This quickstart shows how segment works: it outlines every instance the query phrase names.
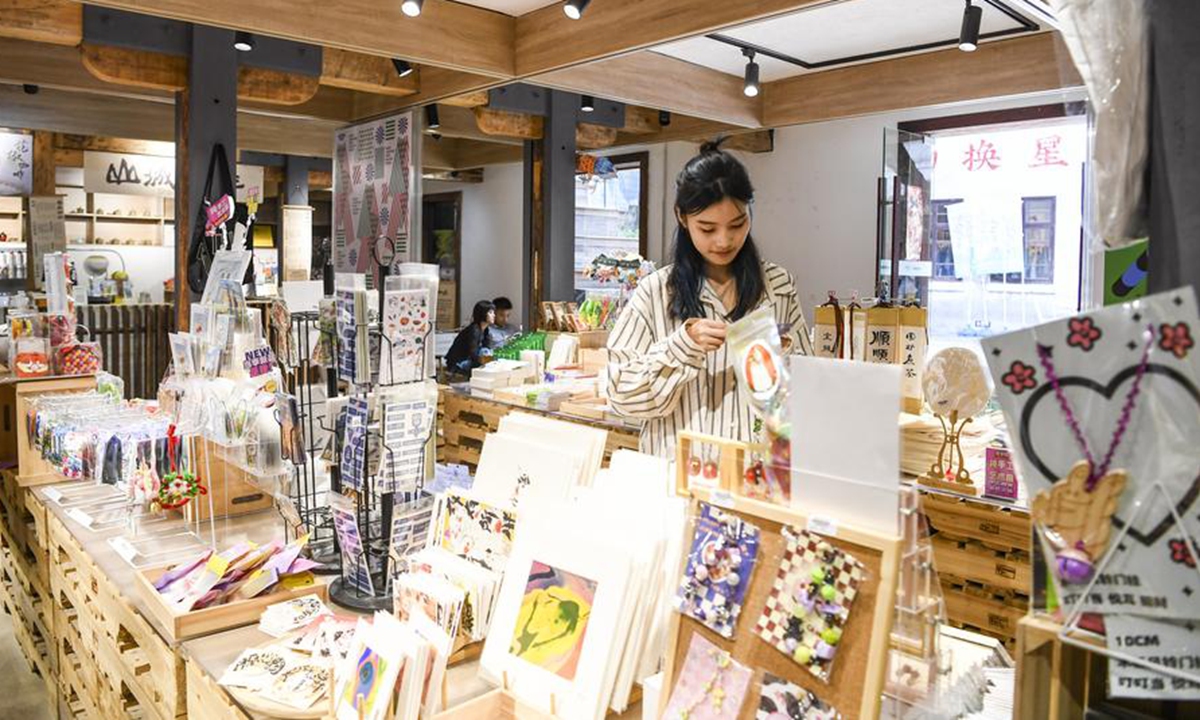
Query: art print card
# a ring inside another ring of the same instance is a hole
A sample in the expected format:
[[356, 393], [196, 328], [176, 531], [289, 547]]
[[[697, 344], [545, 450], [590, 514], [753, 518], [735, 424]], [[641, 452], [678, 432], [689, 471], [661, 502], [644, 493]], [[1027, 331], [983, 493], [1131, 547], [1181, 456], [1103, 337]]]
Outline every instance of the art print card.
[[[1046, 537], [1067, 541], [1051, 543], [1050, 562], [1060, 576], [1058, 599], [1068, 609], [1082, 599], [1083, 612], [1130, 613], [1163, 619], [1200, 619], [1200, 578], [1194, 543], [1200, 540], [1200, 357], [1195, 346], [1198, 315], [1193, 289], [1183, 288], [984, 340], [983, 347], [1012, 439], [1017, 468]], [[1108, 473], [1089, 489], [1086, 466], [1076, 483], [1053, 487], [1087, 456], [1072, 428], [1073, 420], [1097, 464], [1112, 452]], [[1096, 582], [1083, 598], [1090, 574]], [[1121, 488], [1113, 483], [1122, 472]]]
[[864, 567], [856, 558], [826, 541], [817, 534], [785, 527], [782, 532], [785, 547], [776, 579], [755, 628], [755, 634], [823, 681], [828, 682], [846, 622], [865, 575]]
[[226, 669], [218, 681], [222, 686], [243, 688], [250, 690], [262, 690], [271, 685], [274, 681], [288, 666], [287, 652], [274, 648], [249, 648], [241, 653]]
[[391, 384], [413, 382], [424, 378], [425, 344], [431, 341], [432, 320], [430, 316], [430, 297], [427, 289], [412, 289], [398, 290], [388, 289], [384, 294], [384, 306], [382, 330], [385, 341], [382, 345], [384, 352], [380, 362], [380, 384]]
[[[428, 442], [434, 432], [436, 409], [436, 396], [414, 397], [412, 393], [406, 393], [407, 397], [395, 396], [382, 401], [383, 419], [383, 446], [380, 457], [381, 474], [379, 492], [408, 492], [416, 490], [425, 479], [425, 461]], [[419, 389], [424, 390], [423, 384]]]
[[749, 687], [752, 670], [733, 659], [731, 655], [708, 640], [701, 633], [693, 633], [684, 662], [671, 693], [663, 718], [695, 720], [737, 720]]
[[325, 663], [314, 661], [296, 661], [289, 664], [285, 670], [273, 678], [271, 684], [265, 688], [263, 695], [268, 699], [283, 705], [305, 711], [328, 693], [330, 670]]
[[755, 720], [841, 720], [841, 715], [836, 709], [820, 700], [815, 694], [770, 673], [764, 673]]
[[338, 720], [381, 720], [385, 715], [404, 663], [401, 641], [404, 631], [398, 620], [390, 615], [377, 613], [372, 624], [360, 619], [357, 626], [350, 652], [335, 674], [335, 715]]
[[358, 526], [357, 511], [353, 500], [341, 494], [329, 493], [329, 501], [342, 559], [342, 577], [347, 584], [362, 593], [373, 596], [375, 592], [373, 580], [364, 553]]
[[586, 637], [597, 585], [596, 581], [540, 562], [535, 561], [531, 567], [516, 624], [513, 629], [509, 651], [511, 655], [538, 666], [569, 681], [575, 678]]
[[757, 557], [760, 539], [760, 529], [737, 516], [703, 503], [690, 547], [686, 569], [675, 599], [675, 606], [681, 613], [698, 621], [727, 639], [733, 637]]
[[515, 434], [493, 433], [485, 438], [473, 488], [475, 495], [497, 505], [517, 507], [525, 500], [566, 500], [580, 475], [580, 460], [578, 455], [530, 437]]
[[458, 492], [450, 491], [439, 496], [436, 505], [436, 522], [432, 544], [489, 570], [502, 572], [511, 552], [517, 520], [515, 511], [496, 506]]

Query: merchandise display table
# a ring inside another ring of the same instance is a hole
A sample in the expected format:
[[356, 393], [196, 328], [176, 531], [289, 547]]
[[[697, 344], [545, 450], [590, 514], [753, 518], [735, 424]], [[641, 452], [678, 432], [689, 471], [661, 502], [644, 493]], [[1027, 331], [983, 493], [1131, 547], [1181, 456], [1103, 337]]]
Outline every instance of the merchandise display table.
[[472, 392], [463, 385], [439, 386], [439, 408], [445, 416], [439, 420], [438, 426], [442, 431], [444, 444], [439, 444], [439, 462], [466, 464], [473, 470], [478, 463], [484, 438], [498, 429], [500, 419], [512, 411], [533, 413], [559, 420], [608, 430], [608, 439], [605, 451], [605, 464], [613, 451], [620, 448], [638, 450], [640, 424], [617, 421], [589, 419], [563, 412], [548, 411], [506, 402]]

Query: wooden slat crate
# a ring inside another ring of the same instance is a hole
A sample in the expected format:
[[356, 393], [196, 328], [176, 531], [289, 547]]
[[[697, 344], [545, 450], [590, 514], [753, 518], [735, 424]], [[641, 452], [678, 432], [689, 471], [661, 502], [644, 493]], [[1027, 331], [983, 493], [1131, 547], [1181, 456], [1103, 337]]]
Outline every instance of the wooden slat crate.
[[236, 705], [230, 701], [228, 694], [206, 673], [193, 662], [188, 662], [186, 672], [187, 702], [187, 720], [250, 720], [248, 716]]
[[1032, 564], [1028, 554], [1016, 550], [1002, 551], [987, 547], [977, 541], [969, 540], [954, 540], [938, 533], [931, 538], [935, 562], [939, 574], [960, 578], [1028, 597], [1032, 584]]
[[932, 528], [945, 537], [960, 540], [975, 540], [988, 547], [1003, 551], [1017, 550], [1029, 554], [1032, 542], [1030, 517], [1027, 512], [1011, 508], [1001, 507], [963, 497], [954, 497], [927, 492], [922, 494], [922, 511]]

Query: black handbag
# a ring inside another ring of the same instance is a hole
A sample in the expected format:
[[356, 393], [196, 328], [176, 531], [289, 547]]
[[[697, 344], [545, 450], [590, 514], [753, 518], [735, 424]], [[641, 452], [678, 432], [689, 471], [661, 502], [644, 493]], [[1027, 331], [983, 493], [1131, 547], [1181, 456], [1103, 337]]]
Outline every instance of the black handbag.
[[[206, 234], [207, 216], [206, 208], [214, 200], [213, 189], [214, 171], [219, 171], [224, 190], [232, 196], [236, 191], [227, 157], [223, 145], [218, 143], [213, 148], [207, 173], [207, 177], [200, 206], [197, 212], [188, 251], [187, 284], [192, 293], [199, 294], [203, 292], [216, 251], [219, 239], [216, 235], [210, 236]], [[234, 219], [230, 218], [226, 224], [227, 235], [231, 235]]]

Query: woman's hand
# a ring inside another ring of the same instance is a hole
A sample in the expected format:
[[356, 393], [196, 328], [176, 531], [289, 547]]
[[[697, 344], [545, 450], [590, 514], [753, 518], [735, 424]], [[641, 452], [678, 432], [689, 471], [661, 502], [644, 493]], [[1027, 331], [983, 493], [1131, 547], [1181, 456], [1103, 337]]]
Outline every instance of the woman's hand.
[[725, 341], [727, 324], [721, 321], [705, 319], [692, 319], [685, 325], [685, 329], [691, 339], [706, 352], [713, 352], [721, 348]]

